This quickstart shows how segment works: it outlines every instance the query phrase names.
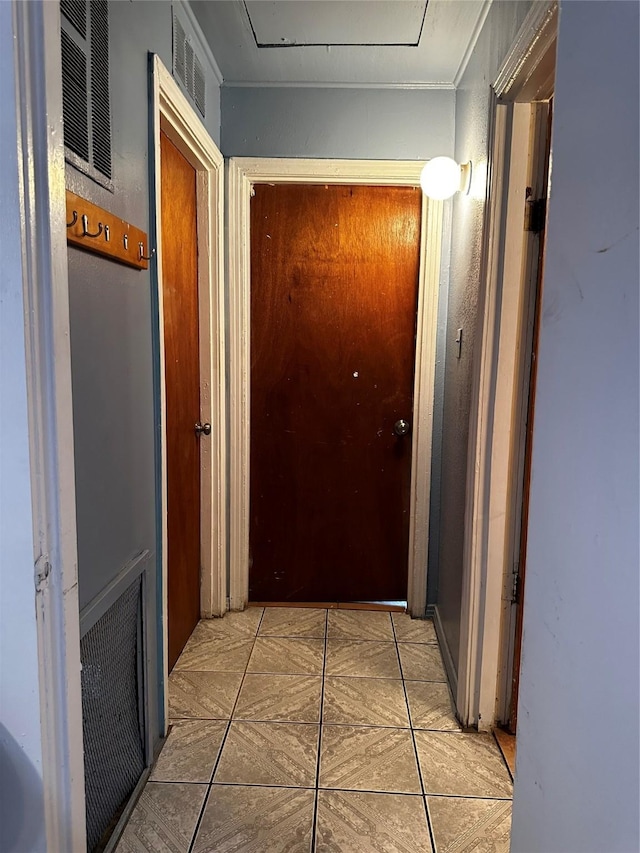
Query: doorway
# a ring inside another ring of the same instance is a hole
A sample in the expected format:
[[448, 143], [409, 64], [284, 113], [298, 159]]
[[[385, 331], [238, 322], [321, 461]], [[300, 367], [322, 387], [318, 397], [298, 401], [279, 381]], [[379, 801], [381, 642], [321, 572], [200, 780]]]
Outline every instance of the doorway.
[[554, 90], [557, 29], [557, 4], [541, 3], [531, 9], [495, 81], [491, 107], [490, 176], [482, 276], [481, 337], [473, 394], [475, 402], [470, 427], [470, 460], [465, 519], [465, 558], [461, 612], [460, 659], [456, 703], [462, 724], [486, 730], [509, 723], [515, 672], [520, 670], [515, 651], [518, 619], [521, 625], [525, 541], [520, 533], [527, 530], [522, 501], [526, 498], [526, 436], [531, 424], [532, 355], [540, 289], [550, 154], [550, 103]]
[[404, 601], [407, 594], [407, 577], [416, 317], [419, 273], [422, 194], [418, 188], [346, 185], [256, 184], [251, 204], [251, 444], [249, 597], [253, 602]]
[[[171, 656], [169, 652], [169, 610], [172, 584], [178, 587], [178, 597], [184, 594], [185, 625], [196, 618], [222, 615], [226, 609], [226, 409], [223, 208], [223, 157], [179, 87], [157, 56], [153, 57], [154, 178], [155, 206], [152, 212], [157, 244], [156, 271], [157, 348], [156, 373], [158, 392], [159, 451], [158, 466], [160, 485], [159, 527], [161, 531], [163, 656], [164, 683], [186, 627], [177, 630]], [[163, 154], [165, 164], [171, 164], [171, 179], [182, 176], [182, 202], [169, 212], [166, 229], [163, 220]], [[189, 280], [189, 297], [170, 292], [175, 283], [164, 281], [165, 266], [172, 276], [178, 271]], [[183, 559], [179, 542], [186, 529], [189, 570], [185, 563], [169, 581], [169, 560], [177, 547], [177, 567]], [[170, 507], [170, 467], [178, 471], [178, 496]], [[182, 383], [184, 359], [188, 359], [190, 382]], [[178, 369], [174, 376], [167, 360], [178, 357]], [[180, 483], [182, 466], [191, 473]], [[196, 424], [212, 426], [206, 430], [196, 433]], [[178, 407], [176, 424], [170, 420]], [[165, 692], [165, 725], [168, 699]], [[176, 387], [168, 388], [168, 378]], [[178, 237], [185, 228], [186, 237]], [[188, 570], [188, 580], [181, 575]]]
[[[251, 363], [251, 200], [259, 185], [287, 184], [331, 186], [418, 187], [422, 161], [274, 160], [232, 158], [229, 169], [229, 269], [230, 435], [230, 610], [242, 610], [249, 600], [250, 473]], [[426, 605], [426, 578], [431, 460], [431, 444], [435, 367], [435, 355], [442, 232], [442, 203], [429, 201], [422, 205], [420, 229], [418, 292], [417, 301], [415, 368], [413, 388], [413, 417], [410, 434], [409, 529], [406, 566], [408, 609], [414, 617], [424, 616]]]

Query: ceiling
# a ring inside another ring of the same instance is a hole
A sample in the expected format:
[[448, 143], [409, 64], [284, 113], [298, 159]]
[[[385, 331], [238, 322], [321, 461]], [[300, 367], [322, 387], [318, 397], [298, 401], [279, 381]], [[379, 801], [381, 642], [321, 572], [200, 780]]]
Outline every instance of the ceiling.
[[457, 84], [487, 14], [492, 0], [334, 0], [191, 0], [190, 4], [216, 59], [226, 86], [265, 86], [269, 85], [451, 88]]

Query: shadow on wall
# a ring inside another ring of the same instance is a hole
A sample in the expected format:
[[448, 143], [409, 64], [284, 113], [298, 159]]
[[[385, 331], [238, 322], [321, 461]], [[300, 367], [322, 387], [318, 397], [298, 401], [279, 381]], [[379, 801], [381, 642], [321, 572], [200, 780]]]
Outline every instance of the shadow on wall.
[[13, 851], [44, 851], [46, 847], [44, 826], [39, 816], [43, 814], [43, 794], [42, 781], [37, 771], [18, 744], [4, 726], [0, 723], [0, 777], [1, 781], [0, 800], [0, 850], [6, 853]]

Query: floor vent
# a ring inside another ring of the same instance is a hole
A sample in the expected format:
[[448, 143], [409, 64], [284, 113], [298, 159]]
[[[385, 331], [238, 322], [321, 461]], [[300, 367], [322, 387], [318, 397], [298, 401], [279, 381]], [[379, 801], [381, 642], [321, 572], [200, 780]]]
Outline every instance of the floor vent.
[[96, 850], [113, 829], [122, 810], [145, 768], [144, 741], [141, 706], [142, 688], [141, 663], [141, 579], [137, 578], [81, 639], [83, 732], [84, 744], [87, 834], [87, 851]]

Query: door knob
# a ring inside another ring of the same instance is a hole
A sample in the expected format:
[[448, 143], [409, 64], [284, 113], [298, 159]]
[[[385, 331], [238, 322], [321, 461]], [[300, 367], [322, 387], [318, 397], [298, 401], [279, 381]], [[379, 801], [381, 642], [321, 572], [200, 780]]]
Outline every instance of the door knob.
[[198, 421], [195, 425], [195, 431], [198, 436], [202, 435], [202, 434], [206, 435], [210, 435], [212, 429], [211, 424], [207, 422], [203, 424]]
[[400, 437], [404, 436], [408, 434], [410, 430], [410, 426], [409, 422], [403, 419], [399, 419], [394, 425], [394, 431], [395, 435]]

